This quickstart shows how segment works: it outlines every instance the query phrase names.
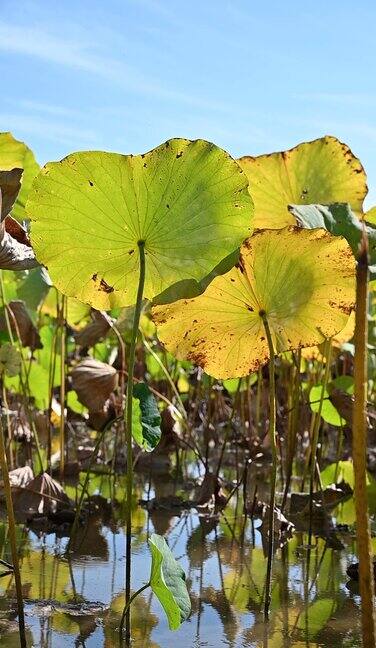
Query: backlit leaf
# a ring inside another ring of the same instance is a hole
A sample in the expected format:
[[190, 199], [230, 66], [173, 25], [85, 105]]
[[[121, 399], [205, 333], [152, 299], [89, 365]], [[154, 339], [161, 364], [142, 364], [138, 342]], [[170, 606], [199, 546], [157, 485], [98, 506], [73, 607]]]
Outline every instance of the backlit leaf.
[[355, 261], [347, 242], [343, 238], [334, 237], [324, 230], [308, 230], [296, 228], [286, 228], [281, 230], [259, 230], [243, 244], [238, 265], [225, 275], [215, 278], [202, 296], [187, 300], [182, 300], [170, 305], [153, 307], [153, 315], [160, 340], [170, 352], [180, 359], [188, 358], [204, 368], [206, 372], [217, 378], [244, 376], [255, 371], [269, 359], [269, 353], [263, 322], [259, 312], [264, 311], [268, 320], [276, 353], [304, 346], [311, 346], [322, 342], [344, 328], [354, 301], [354, 283]]
[[103, 310], [135, 303], [139, 272], [138, 242], [144, 241], [146, 261], [145, 297], [151, 299], [175, 283], [184, 280], [201, 281], [227, 256], [235, 251], [250, 232], [253, 206], [248, 190], [247, 178], [238, 165], [228, 154], [214, 145], [202, 140], [193, 141], [172, 139], [146, 154], [136, 156], [99, 152], [84, 152], [71, 154], [60, 162], [47, 164], [34, 182], [27, 205], [27, 213], [32, 222], [31, 237], [38, 260], [46, 266], [56, 287], [64, 293]]
[[242, 157], [239, 161], [249, 180], [251, 194], [255, 205], [254, 228], [280, 228], [294, 224], [294, 220], [288, 210], [288, 204], [328, 204], [338, 202], [348, 202], [355, 212], [361, 212], [363, 201], [367, 192], [366, 177], [362, 164], [352, 153], [348, 146], [330, 135], [310, 142], [305, 142], [287, 151], [252, 157], [248, 156]]

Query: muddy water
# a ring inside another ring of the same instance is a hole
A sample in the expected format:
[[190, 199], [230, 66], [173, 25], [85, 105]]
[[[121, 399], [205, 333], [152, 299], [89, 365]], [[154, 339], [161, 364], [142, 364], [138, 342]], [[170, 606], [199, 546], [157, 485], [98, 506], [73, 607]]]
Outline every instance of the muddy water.
[[[260, 648], [359, 647], [359, 599], [356, 586], [349, 584], [345, 569], [354, 558], [354, 540], [349, 528], [342, 526], [340, 536], [344, 549], [330, 549], [323, 538], [315, 538], [313, 548], [308, 552], [306, 534], [296, 534], [276, 553], [271, 618], [267, 627], [263, 624], [262, 603], [266, 565], [259, 520], [247, 521], [236, 511], [235, 500], [217, 520], [200, 514], [195, 510], [183, 511], [169, 507], [168, 501], [164, 500], [162, 509], [149, 512], [137, 505], [137, 498], [168, 497], [173, 493], [184, 494], [185, 484], [170, 486], [163, 478], [145, 486], [139, 484], [134, 504], [133, 587], [138, 588], [148, 580], [150, 562], [146, 539], [154, 531], [164, 534], [175, 556], [180, 562], [186, 573], [192, 600], [192, 615], [175, 634], [170, 632], [161, 607], [148, 589], [140, 595], [133, 607], [133, 648], [213, 648], [218, 646]], [[100, 496], [98, 512], [92, 515], [86, 527], [80, 530], [80, 547], [69, 563], [64, 555], [67, 538], [63, 528], [45, 531], [41, 528], [26, 529], [20, 525], [19, 532], [22, 539], [22, 579], [24, 586], [29, 645], [44, 648], [59, 648], [85, 646], [89, 648], [119, 646], [117, 633], [124, 597], [124, 507], [119, 502], [125, 485], [120, 481], [115, 487], [105, 478], [92, 477], [91, 494]], [[19, 645], [16, 631], [14, 591], [9, 577], [0, 578], [0, 646], [15, 647]], [[5, 522], [0, 529], [1, 557], [9, 560]], [[112, 492], [119, 503], [112, 510], [105, 502]], [[340, 506], [337, 512], [340, 520], [343, 513]]]

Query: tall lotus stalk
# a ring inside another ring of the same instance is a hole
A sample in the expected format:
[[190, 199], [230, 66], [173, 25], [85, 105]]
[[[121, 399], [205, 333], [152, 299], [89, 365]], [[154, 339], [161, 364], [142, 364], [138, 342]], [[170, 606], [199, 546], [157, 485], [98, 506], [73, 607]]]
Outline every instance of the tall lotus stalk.
[[368, 308], [368, 262], [367, 239], [363, 237], [361, 248], [358, 259], [356, 281], [356, 321], [355, 328], [354, 389], [355, 399], [353, 419], [353, 457], [355, 481], [355, 496], [357, 547], [359, 559], [359, 577], [361, 600], [362, 631], [364, 648], [374, 648], [376, 641], [374, 601], [374, 583], [372, 557], [370, 529], [368, 513], [366, 479], [367, 481], [366, 456], [367, 430], [366, 412], [367, 394], [367, 348], [368, 326], [367, 318]]

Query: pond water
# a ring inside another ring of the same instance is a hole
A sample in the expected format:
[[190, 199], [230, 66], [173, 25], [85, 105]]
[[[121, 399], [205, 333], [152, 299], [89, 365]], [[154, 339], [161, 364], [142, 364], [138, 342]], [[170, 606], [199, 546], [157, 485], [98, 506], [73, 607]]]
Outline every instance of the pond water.
[[[323, 538], [315, 537], [313, 547], [308, 551], [306, 534], [296, 532], [278, 552], [275, 557], [271, 615], [268, 625], [263, 623], [262, 604], [266, 566], [259, 520], [245, 520], [241, 514], [242, 504], [234, 498], [218, 518], [198, 513], [196, 509], [186, 511], [170, 508], [166, 499], [162, 509], [149, 511], [137, 504], [139, 498], [167, 498], [184, 491], [186, 484], [172, 484], [162, 477], [143, 484], [140, 476], [134, 503], [133, 572], [133, 587], [138, 588], [148, 580], [150, 561], [147, 543], [148, 536], [155, 531], [164, 535], [175, 556], [185, 570], [192, 600], [192, 615], [177, 632], [170, 633], [162, 608], [149, 589], [145, 590], [136, 600], [132, 608], [134, 648], [216, 648], [220, 646], [234, 648], [310, 648], [325, 646], [332, 648], [361, 646], [359, 598], [356, 586], [349, 584], [346, 569], [354, 559], [355, 544], [351, 530], [343, 525], [340, 537], [345, 549], [331, 549]], [[85, 528], [80, 529], [80, 547], [68, 562], [64, 553], [67, 539], [61, 531], [46, 531], [18, 526], [22, 539], [21, 572], [25, 595], [29, 645], [42, 648], [88, 647], [93, 648], [118, 646], [118, 627], [124, 599], [125, 544], [124, 525], [124, 505], [111, 506], [105, 503], [111, 492], [119, 503], [124, 487], [123, 480], [112, 486], [106, 476], [92, 476], [90, 490], [98, 499], [98, 512], [90, 516]], [[14, 592], [11, 579], [0, 578], [0, 646], [18, 647]], [[1, 557], [9, 560], [5, 522], [2, 527]], [[76, 487], [70, 486], [71, 497]]]

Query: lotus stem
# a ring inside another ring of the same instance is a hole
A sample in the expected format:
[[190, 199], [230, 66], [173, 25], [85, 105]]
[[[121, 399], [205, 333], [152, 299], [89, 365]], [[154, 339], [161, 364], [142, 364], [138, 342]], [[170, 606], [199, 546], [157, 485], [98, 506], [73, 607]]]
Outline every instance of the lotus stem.
[[359, 580], [361, 599], [361, 608], [363, 648], [374, 648], [376, 641], [374, 603], [374, 582], [367, 496], [367, 468], [366, 464], [367, 430], [366, 410], [367, 400], [367, 350], [368, 328], [367, 316], [368, 312], [368, 259], [367, 240], [363, 238], [357, 264], [356, 283], [356, 315], [354, 340], [355, 344], [354, 371], [354, 392], [355, 398], [352, 429], [353, 459], [355, 483], [354, 493], [355, 497], [356, 519], [357, 548], [359, 559]]
[[268, 344], [270, 357], [269, 364], [269, 435], [272, 457], [272, 467], [270, 488], [269, 517], [269, 532], [268, 545], [267, 568], [265, 588], [264, 613], [266, 621], [268, 619], [271, 600], [271, 591], [272, 573], [274, 549], [274, 515], [276, 487], [277, 469], [277, 454], [276, 431], [276, 400], [275, 377], [275, 353], [270, 328], [265, 311], [259, 311], [263, 322]]
[[66, 341], [66, 335], [65, 324], [67, 300], [63, 294], [62, 299], [60, 313], [61, 335], [61, 341], [60, 358], [61, 362], [60, 381], [60, 406], [61, 410], [60, 415], [60, 477], [62, 481], [64, 479], [65, 465], [65, 363]]
[[6, 456], [4, 437], [2, 422], [0, 416], [0, 462], [3, 479], [9, 529], [9, 535], [12, 559], [16, 590], [19, 628], [20, 644], [21, 648], [27, 648], [25, 628], [25, 624], [23, 600], [21, 579], [19, 567], [16, 537], [16, 529], [11, 491], [7, 461]]
[[138, 595], [148, 588], [150, 587], [150, 582], [148, 582], [133, 593], [125, 607], [123, 611], [119, 629], [120, 636], [120, 640], [121, 642], [122, 633], [124, 625], [125, 616], [128, 610], [129, 610], [132, 603]]
[[319, 407], [314, 419], [314, 425], [312, 437], [311, 448], [310, 479], [309, 519], [309, 526], [308, 545], [311, 546], [312, 536], [313, 503], [313, 495], [316, 467], [316, 457], [321, 421], [321, 416], [324, 399], [330, 375], [331, 359], [331, 352], [332, 348], [331, 339], [327, 339], [325, 343], [324, 354], [326, 362], [324, 377], [320, 394]]
[[131, 544], [132, 522], [132, 500], [133, 478], [132, 434], [133, 390], [134, 367], [135, 361], [135, 352], [141, 312], [145, 279], [145, 241], [139, 241], [138, 244], [140, 263], [139, 282], [133, 320], [132, 333], [129, 351], [128, 366], [128, 376], [126, 397], [125, 420], [127, 452], [126, 491], [127, 499], [126, 524], [126, 542], [125, 609], [124, 614], [125, 616], [126, 642], [129, 643], [131, 630], [130, 623], [130, 612], [131, 584]]

